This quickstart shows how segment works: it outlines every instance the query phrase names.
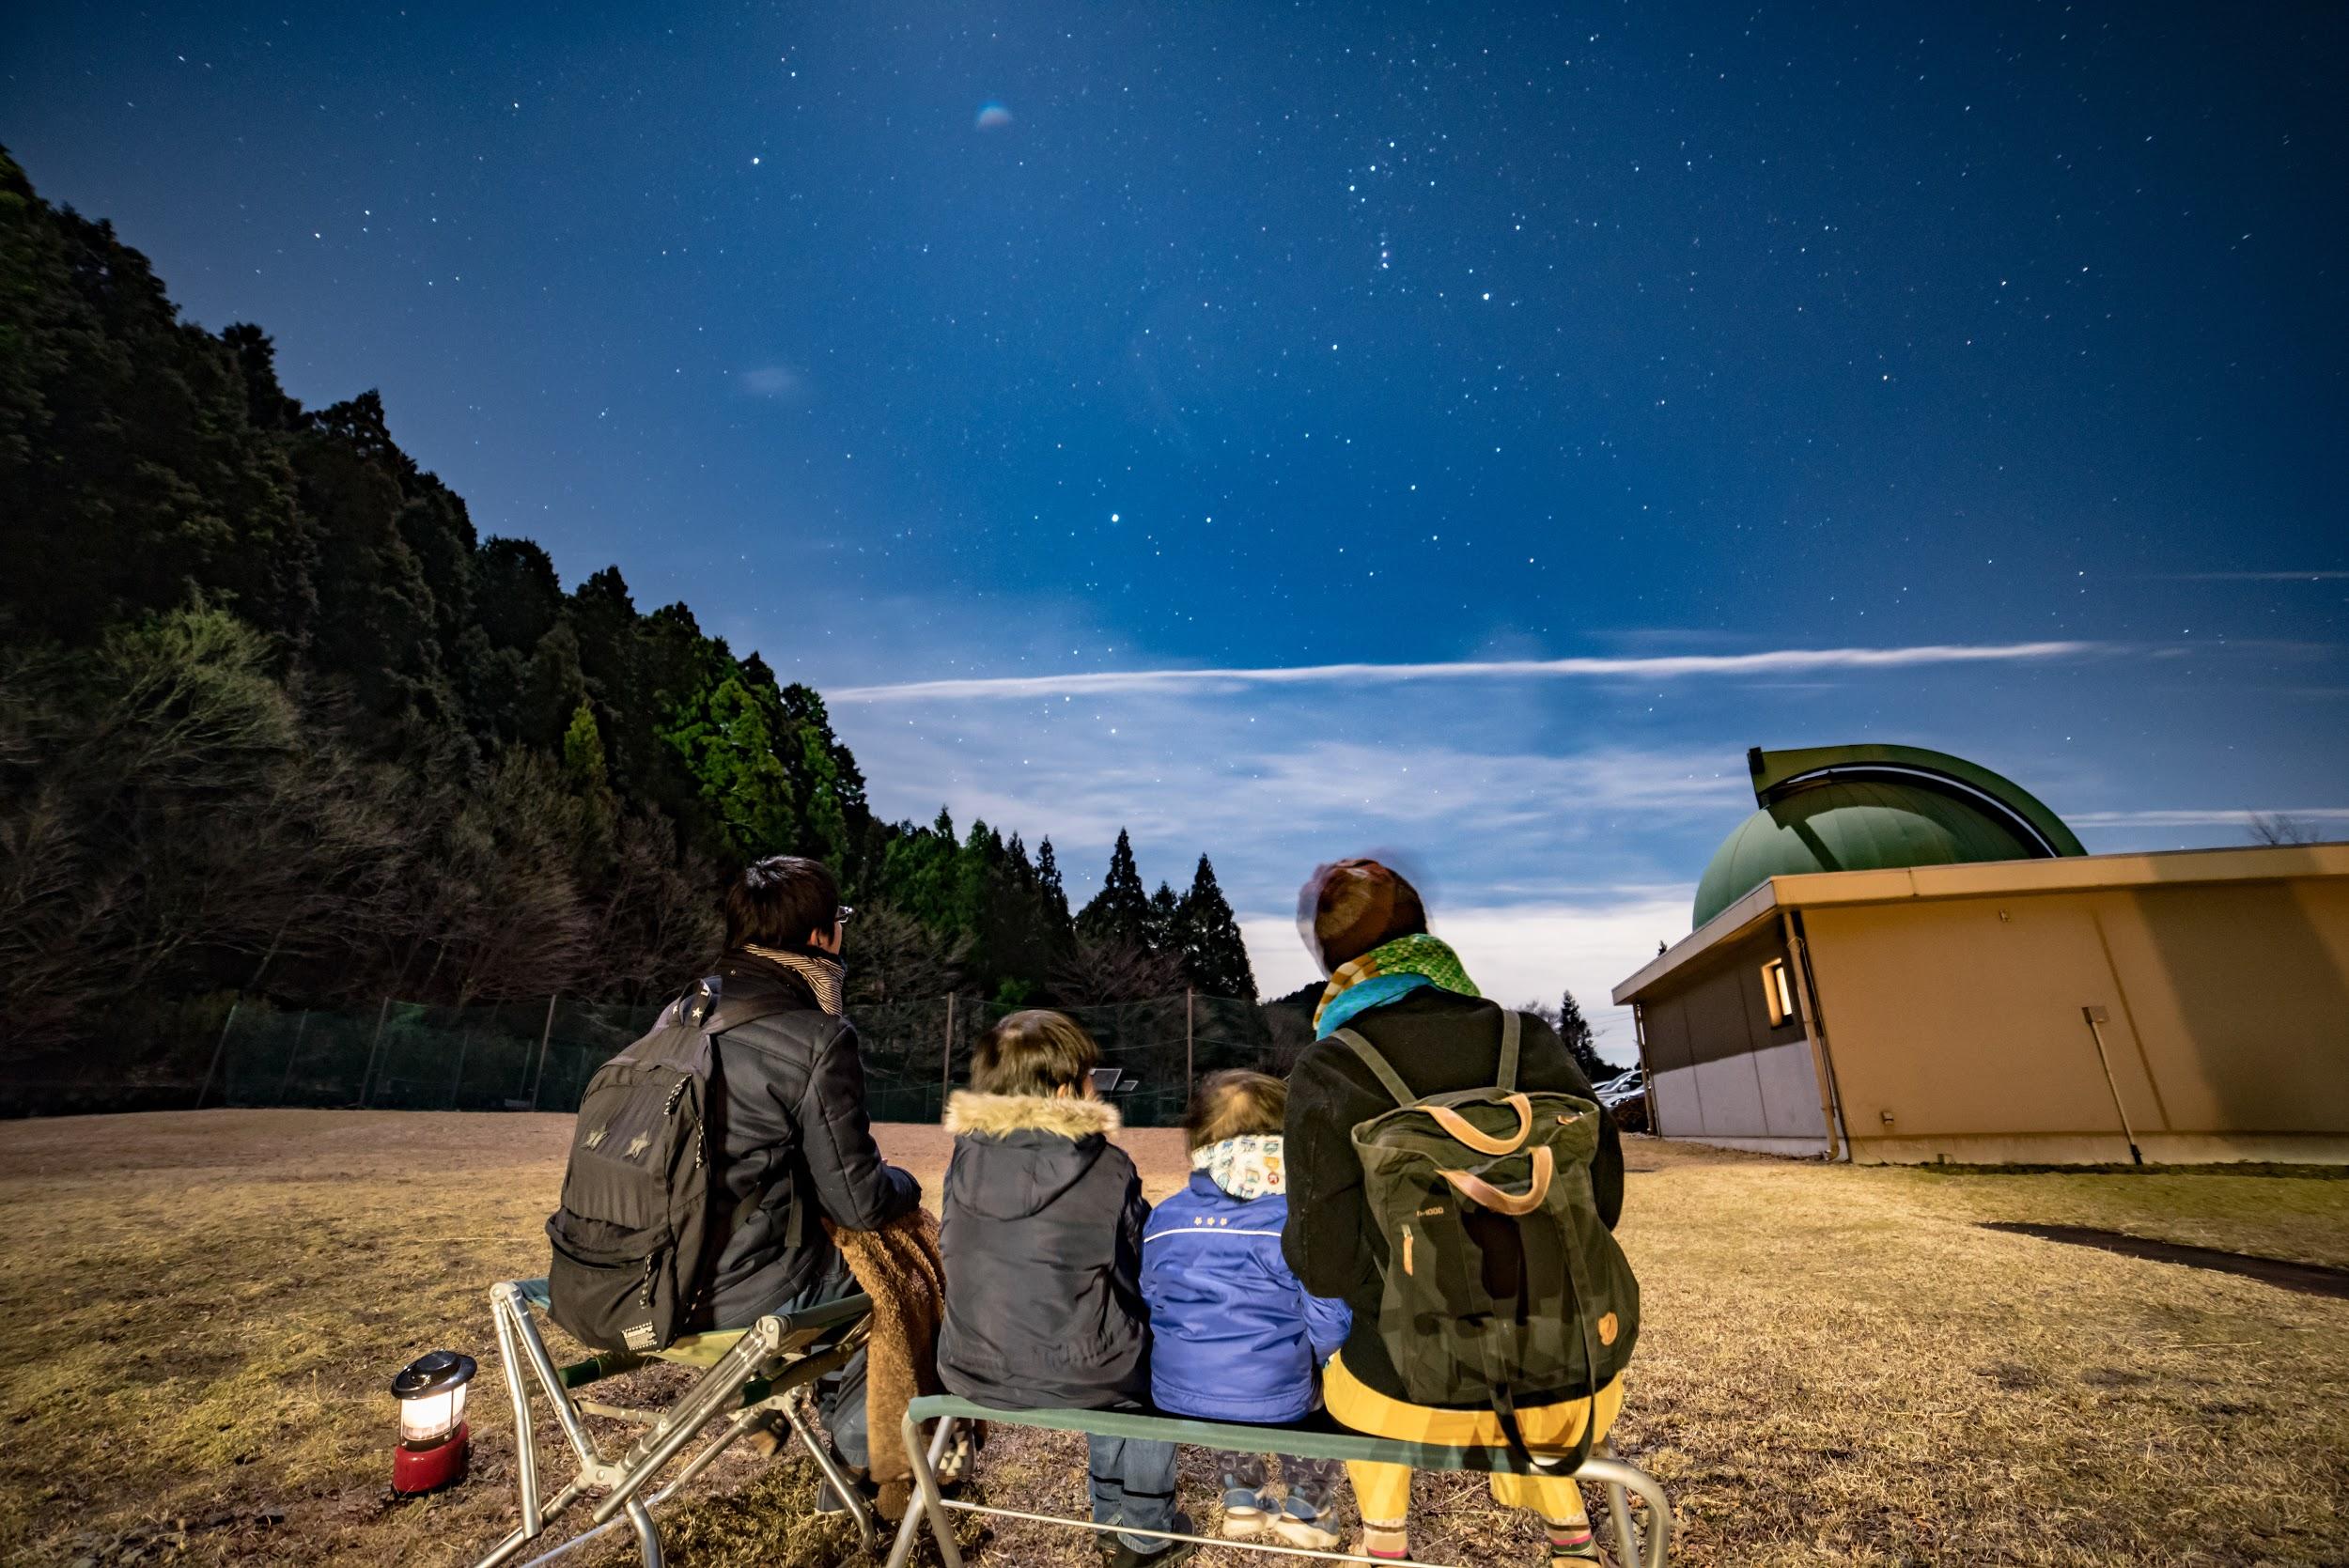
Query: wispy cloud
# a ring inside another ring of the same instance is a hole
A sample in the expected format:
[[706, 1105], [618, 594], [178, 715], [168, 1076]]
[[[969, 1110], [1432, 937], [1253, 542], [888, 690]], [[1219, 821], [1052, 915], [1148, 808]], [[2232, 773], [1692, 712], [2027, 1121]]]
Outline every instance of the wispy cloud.
[[746, 370], [739, 375], [739, 383], [744, 392], [761, 397], [795, 399], [803, 396], [806, 390], [805, 379], [789, 365], [770, 365]]
[[1021, 699], [1331, 683], [1389, 684], [1426, 680], [1563, 678], [1672, 679], [1703, 676], [1751, 676], [1836, 671], [1867, 671], [1933, 665], [2040, 661], [2086, 656], [2103, 645], [2090, 642], [2052, 641], [1992, 644], [1936, 644], [1883, 648], [1782, 649], [1741, 654], [1480, 660], [1408, 663], [1346, 663], [1280, 667], [1184, 668], [941, 679], [836, 689], [827, 693], [829, 701], [878, 703], [979, 699]]
[[2191, 573], [2151, 574], [2151, 580], [2179, 582], [2295, 582], [2349, 580], [2349, 569], [2313, 569], [2310, 570], [2229, 571]]
[[2065, 820], [2077, 828], [2186, 827], [2248, 826], [2255, 817], [2279, 817], [2297, 821], [2349, 822], [2349, 807], [2322, 807], [2314, 808], [2258, 810], [2248, 809], [2152, 809], [2129, 811], [2076, 812], [2066, 814]]
[[[1629, 1009], [1610, 1005], [1610, 988], [1653, 955], [1657, 941], [1676, 939], [1688, 930], [1691, 888], [1669, 887], [1597, 893], [1572, 902], [1455, 906], [1439, 904], [1431, 911], [1431, 926], [1460, 953], [1464, 966], [1485, 995], [1510, 1006], [1534, 1001], [1554, 1006], [1562, 990], [1572, 990], [1593, 1024], [1601, 1054], [1626, 1065], [1638, 1059]], [[1260, 988], [1267, 995], [1282, 995], [1320, 978], [1303, 947], [1291, 916], [1267, 913], [1243, 916], [1240, 924]]]

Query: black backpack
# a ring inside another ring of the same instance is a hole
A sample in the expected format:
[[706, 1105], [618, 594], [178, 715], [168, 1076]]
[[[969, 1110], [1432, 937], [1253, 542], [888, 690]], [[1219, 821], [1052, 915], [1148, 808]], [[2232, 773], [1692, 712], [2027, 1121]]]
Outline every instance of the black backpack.
[[589, 1347], [644, 1353], [664, 1349], [683, 1332], [723, 1244], [755, 1207], [756, 1194], [737, 1208], [723, 1234], [713, 1234], [706, 1119], [714, 1035], [795, 1005], [787, 996], [723, 1000], [721, 977], [709, 976], [664, 1010], [653, 1030], [597, 1071], [583, 1096], [558, 1207], [546, 1223], [552, 1250], [549, 1277], [551, 1316], [561, 1327]]
[[1625, 1255], [1598, 1214], [1591, 1177], [1603, 1115], [1597, 1103], [1572, 1094], [1517, 1089], [1520, 1015], [1504, 1010], [1497, 1082], [1493, 1087], [1420, 1097], [1364, 1036], [1344, 1028], [1330, 1036], [1352, 1050], [1396, 1102], [1396, 1108], [1363, 1121], [1351, 1129], [1371, 1217], [1389, 1243], [1377, 1327], [1409, 1402], [1429, 1406], [1489, 1405], [1498, 1415], [1507, 1448], [1517, 1460], [1542, 1474], [1572, 1473], [1590, 1453], [1595, 1421], [1585, 1421], [1579, 1440], [1568, 1454], [1534, 1456], [1522, 1436], [1515, 1402], [1520, 1393], [1578, 1398], [1593, 1395], [1624, 1371], [1639, 1329], [1639, 1287]]

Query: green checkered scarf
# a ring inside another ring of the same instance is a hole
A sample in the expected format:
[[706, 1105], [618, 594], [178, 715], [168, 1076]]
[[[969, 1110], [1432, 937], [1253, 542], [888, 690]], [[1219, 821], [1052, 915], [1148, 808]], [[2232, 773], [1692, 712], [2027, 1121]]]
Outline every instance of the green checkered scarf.
[[1317, 1037], [1326, 1037], [1353, 1015], [1427, 983], [1472, 998], [1483, 994], [1466, 973], [1458, 955], [1449, 944], [1426, 933], [1415, 933], [1392, 939], [1339, 967], [1333, 973], [1315, 1010], [1315, 1025]]

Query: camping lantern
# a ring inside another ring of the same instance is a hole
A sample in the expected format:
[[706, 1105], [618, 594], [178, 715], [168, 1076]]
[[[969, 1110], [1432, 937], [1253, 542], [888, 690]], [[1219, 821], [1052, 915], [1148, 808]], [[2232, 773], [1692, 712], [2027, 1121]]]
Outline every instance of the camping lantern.
[[402, 1370], [392, 1382], [392, 1391], [399, 1403], [400, 1439], [394, 1455], [393, 1489], [403, 1496], [430, 1492], [457, 1483], [465, 1477], [470, 1436], [464, 1416], [467, 1385], [477, 1368], [472, 1357], [438, 1349], [420, 1358]]

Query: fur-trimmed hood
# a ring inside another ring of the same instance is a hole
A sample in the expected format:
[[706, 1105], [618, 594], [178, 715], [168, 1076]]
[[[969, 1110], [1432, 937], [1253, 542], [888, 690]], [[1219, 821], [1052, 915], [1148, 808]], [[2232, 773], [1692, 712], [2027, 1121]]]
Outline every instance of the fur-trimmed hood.
[[999, 1138], [1019, 1131], [1036, 1131], [1073, 1141], [1115, 1132], [1123, 1124], [1117, 1109], [1097, 1099], [988, 1094], [972, 1091], [958, 1091], [950, 1095], [943, 1125], [950, 1133]]
[[1096, 1100], [969, 1093], [952, 1094], [944, 1124], [956, 1136], [941, 1191], [941, 1245], [946, 1275], [946, 1310], [937, 1352], [941, 1380], [953, 1393], [1000, 1408], [1120, 1407], [1148, 1397], [1147, 1317], [1139, 1281], [1146, 1204], [1132, 1159], [1107, 1136], [1120, 1126], [1116, 1111]]
[[943, 1126], [957, 1136], [956, 1150], [949, 1178], [957, 1198], [974, 1213], [999, 1219], [1020, 1219], [1040, 1214], [1084, 1181], [1111, 1147], [1106, 1135], [1121, 1125], [1115, 1110], [1097, 1100], [958, 1092], [951, 1096]]

